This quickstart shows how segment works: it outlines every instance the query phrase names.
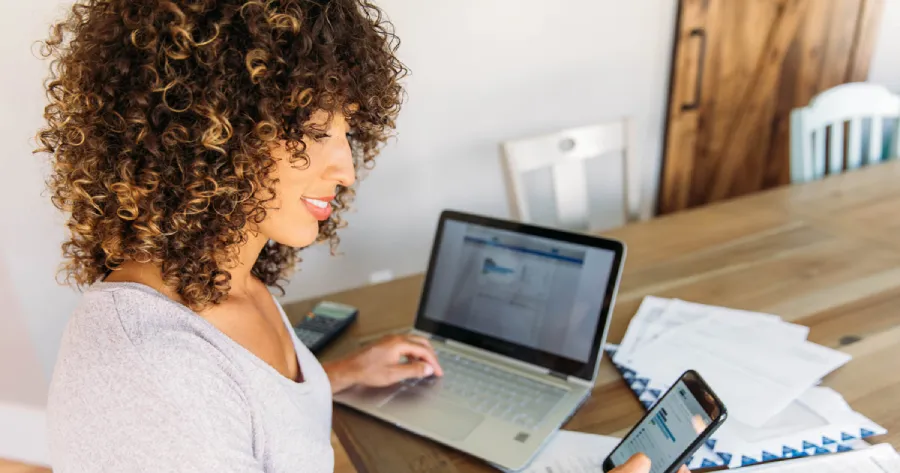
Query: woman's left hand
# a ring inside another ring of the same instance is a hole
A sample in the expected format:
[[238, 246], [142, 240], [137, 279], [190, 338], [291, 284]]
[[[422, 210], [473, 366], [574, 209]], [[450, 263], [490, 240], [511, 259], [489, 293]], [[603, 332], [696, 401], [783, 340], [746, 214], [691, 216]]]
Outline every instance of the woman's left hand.
[[338, 392], [355, 385], [374, 387], [382, 387], [391, 385], [409, 378], [421, 378], [433, 375], [442, 377], [443, 373], [431, 344], [426, 338], [413, 335], [396, 335], [386, 337], [345, 359], [323, 365], [331, 383], [333, 392]]

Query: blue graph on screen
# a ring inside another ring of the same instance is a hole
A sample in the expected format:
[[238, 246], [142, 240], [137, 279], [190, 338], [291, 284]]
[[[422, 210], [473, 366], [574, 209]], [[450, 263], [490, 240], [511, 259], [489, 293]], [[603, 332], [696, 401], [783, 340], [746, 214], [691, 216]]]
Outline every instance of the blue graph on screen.
[[502, 266], [497, 264], [493, 259], [488, 257], [484, 259], [482, 266], [482, 273], [485, 274], [491, 273], [500, 274], [510, 274], [514, 273], [514, 269]]
[[660, 429], [663, 434], [665, 438], [669, 439], [671, 442], [675, 442], [676, 440], [674, 436], [668, 426], [666, 422], [667, 418], [667, 414], [665, 409], [660, 409], [656, 414], [651, 422], [654, 425]]

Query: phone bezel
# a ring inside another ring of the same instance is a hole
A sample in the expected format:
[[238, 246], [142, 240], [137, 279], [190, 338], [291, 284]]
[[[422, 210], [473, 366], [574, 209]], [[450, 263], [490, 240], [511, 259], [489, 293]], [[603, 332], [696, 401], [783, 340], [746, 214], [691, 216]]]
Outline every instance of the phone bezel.
[[[659, 403], [672, 393], [678, 382], [682, 380], [712, 420], [705, 430], [680, 454], [676, 458], [663, 472], [668, 473], [676, 473], [688, 457], [692, 455], [719, 427], [727, 419], [727, 410], [725, 406], [701, 376], [695, 370], [688, 370], [680, 376], [678, 380], [659, 398]], [[615, 465], [611, 457], [613, 452], [645, 421], [652, 409], [648, 409], [644, 415], [624, 437], [622, 441], [610, 453], [604, 461], [602, 467], [605, 473], [620, 465]]]

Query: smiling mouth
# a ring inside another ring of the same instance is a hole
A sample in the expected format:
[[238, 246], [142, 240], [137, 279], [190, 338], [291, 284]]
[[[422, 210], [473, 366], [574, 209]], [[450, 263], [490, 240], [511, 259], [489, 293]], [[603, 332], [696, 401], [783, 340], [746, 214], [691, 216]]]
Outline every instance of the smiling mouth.
[[301, 197], [304, 201], [309, 203], [316, 207], [323, 209], [327, 208], [331, 199], [325, 200], [325, 198], [320, 199], [305, 197]]
[[328, 219], [332, 212], [332, 207], [329, 203], [336, 197], [332, 196], [315, 198], [305, 196], [300, 198], [304, 203], [307, 210], [317, 221], [324, 221]]

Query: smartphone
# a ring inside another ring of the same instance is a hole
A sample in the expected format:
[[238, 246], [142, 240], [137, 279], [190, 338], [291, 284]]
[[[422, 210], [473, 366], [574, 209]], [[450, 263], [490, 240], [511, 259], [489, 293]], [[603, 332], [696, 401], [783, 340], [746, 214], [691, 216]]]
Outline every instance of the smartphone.
[[651, 473], [675, 473], [698, 448], [720, 427], [727, 417], [727, 411], [725, 406], [696, 371], [690, 370], [683, 374], [646, 414], [604, 461], [602, 471], [607, 472], [624, 463], [635, 453], [644, 453], [651, 461]]

